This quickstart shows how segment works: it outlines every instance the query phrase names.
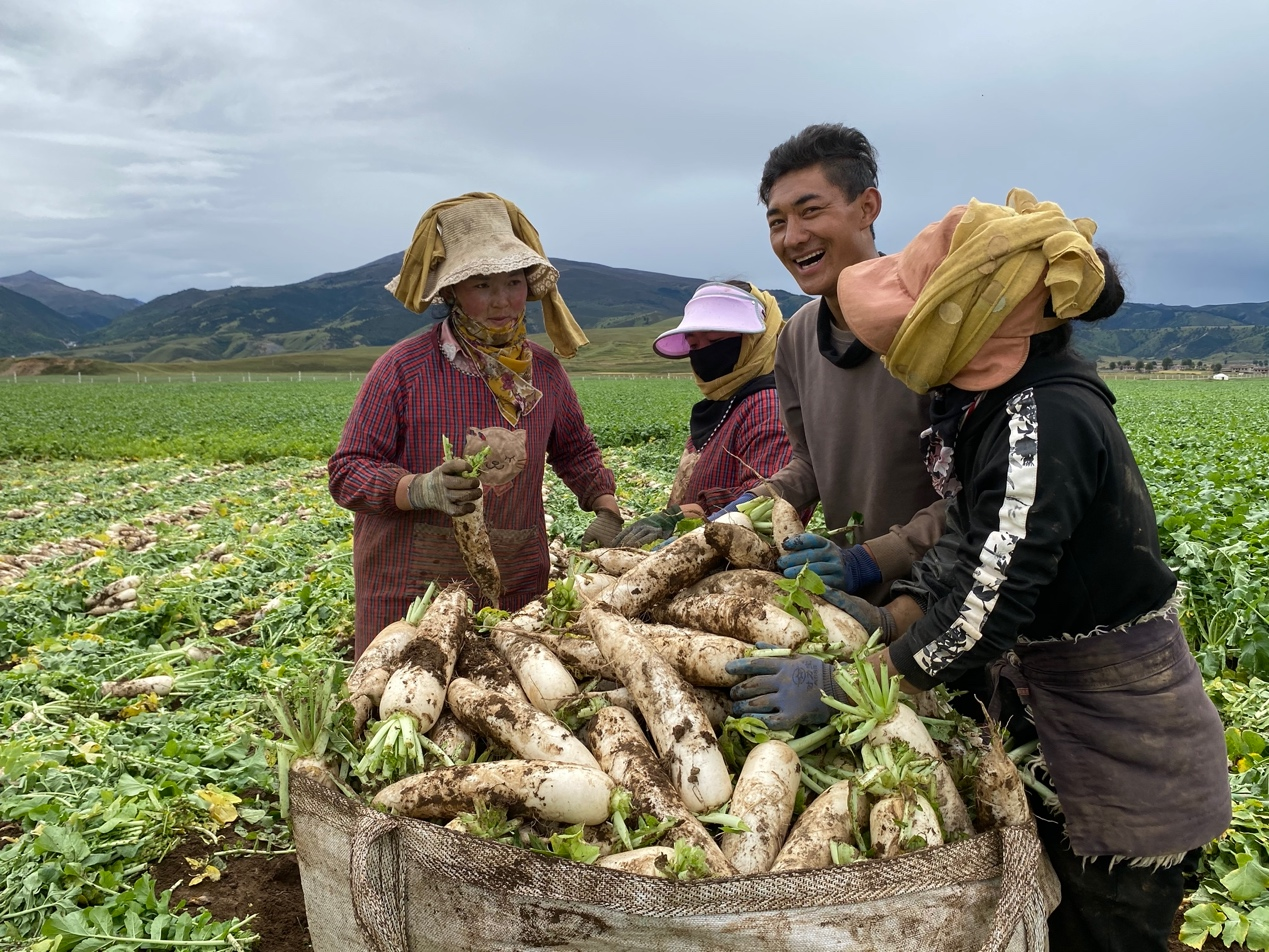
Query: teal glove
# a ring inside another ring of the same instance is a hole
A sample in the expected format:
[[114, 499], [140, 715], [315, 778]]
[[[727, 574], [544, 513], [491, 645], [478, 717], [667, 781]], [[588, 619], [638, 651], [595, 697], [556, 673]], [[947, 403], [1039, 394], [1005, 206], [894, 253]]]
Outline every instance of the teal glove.
[[639, 548], [651, 542], [667, 539], [671, 537], [678, 522], [683, 518], [682, 513], [678, 506], [671, 506], [666, 509], [642, 518], [625, 527], [613, 540], [612, 545]]

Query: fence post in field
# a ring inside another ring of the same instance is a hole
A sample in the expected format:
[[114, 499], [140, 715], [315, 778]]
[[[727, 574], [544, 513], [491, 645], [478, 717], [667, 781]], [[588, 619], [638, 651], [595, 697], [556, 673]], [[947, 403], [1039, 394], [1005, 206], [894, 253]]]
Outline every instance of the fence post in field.
[[77, 372], [77, 382], [81, 384], [82, 384], [82, 372]]

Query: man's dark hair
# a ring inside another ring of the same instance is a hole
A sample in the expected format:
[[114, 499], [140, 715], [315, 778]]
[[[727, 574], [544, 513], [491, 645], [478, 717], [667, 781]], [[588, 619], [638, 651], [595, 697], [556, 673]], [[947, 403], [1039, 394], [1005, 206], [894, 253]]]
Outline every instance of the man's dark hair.
[[877, 186], [877, 152], [860, 130], [841, 124], [815, 124], [807, 127], [772, 150], [764, 166], [759, 187], [759, 197], [762, 204], [767, 206], [774, 181], [787, 174], [817, 165], [821, 165], [829, 182], [841, 190], [852, 203], [864, 189]]

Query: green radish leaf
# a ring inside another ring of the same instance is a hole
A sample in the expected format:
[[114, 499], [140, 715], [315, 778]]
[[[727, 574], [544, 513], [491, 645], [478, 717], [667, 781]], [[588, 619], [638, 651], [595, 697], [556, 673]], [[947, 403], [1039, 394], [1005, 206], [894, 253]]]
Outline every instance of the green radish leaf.
[[1252, 909], [1248, 916], [1248, 927], [1244, 942], [1248, 949], [1262, 952], [1269, 949], [1269, 907], [1261, 906]]
[[1240, 902], [1250, 901], [1260, 896], [1269, 885], [1269, 871], [1250, 854], [1243, 853], [1237, 856], [1238, 868], [1222, 877], [1220, 881], [1228, 889], [1231, 899]]

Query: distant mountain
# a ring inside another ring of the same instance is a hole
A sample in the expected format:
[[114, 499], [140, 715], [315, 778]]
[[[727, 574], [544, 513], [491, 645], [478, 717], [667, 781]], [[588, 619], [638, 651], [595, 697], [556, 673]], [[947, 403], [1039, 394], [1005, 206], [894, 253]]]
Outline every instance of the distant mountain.
[[22, 273], [0, 278], [0, 287], [7, 287], [41, 303], [69, 319], [81, 328], [81, 334], [107, 324], [120, 315], [141, 305], [142, 301], [71, 287], [29, 270]]
[[0, 285], [0, 356], [17, 356], [44, 351], [60, 351], [72, 345], [82, 334], [82, 329], [69, 319], [38, 301]]
[[1269, 357], [1269, 302], [1257, 304], [1235, 304], [1194, 307], [1125, 303], [1113, 318], [1094, 324], [1075, 323], [1077, 343], [1083, 352], [1091, 356], [1157, 359], [1161, 358], [1208, 360], [1251, 359]]
[[[383, 287], [398, 271], [402, 256], [398, 252], [349, 271], [325, 274], [295, 284], [266, 288], [237, 287], [214, 291], [192, 289], [161, 297], [125, 313], [81, 342], [82, 355], [111, 360], [160, 362], [184, 359], [208, 360], [255, 356], [274, 353], [389, 345], [432, 324], [434, 314], [417, 315], [405, 308]], [[703, 279], [608, 267], [600, 264], [553, 259], [561, 274], [559, 287], [579, 324], [585, 328], [646, 325], [682, 314], [684, 304]], [[777, 290], [776, 294], [787, 314], [809, 298]], [[529, 304], [528, 321], [531, 332], [543, 331], [540, 304]]]

